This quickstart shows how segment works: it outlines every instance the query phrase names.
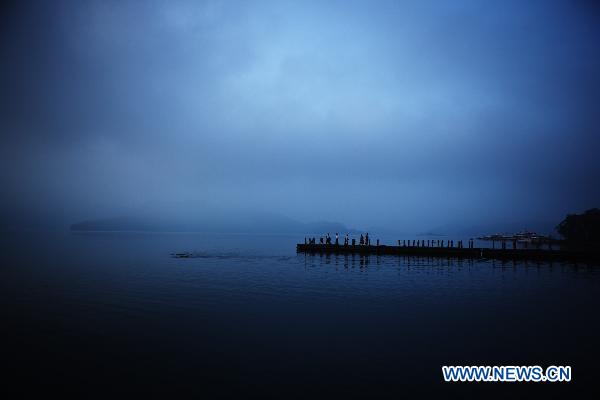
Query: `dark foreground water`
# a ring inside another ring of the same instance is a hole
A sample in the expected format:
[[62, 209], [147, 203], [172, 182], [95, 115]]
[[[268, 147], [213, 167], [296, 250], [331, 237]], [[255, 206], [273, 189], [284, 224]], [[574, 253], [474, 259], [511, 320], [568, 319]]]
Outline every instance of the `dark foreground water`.
[[[71, 392], [83, 395], [115, 394], [119, 395], [158, 394], [179, 397], [192, 393], [205, 398], [262, 395], [280, 398], [299, 397], [398, 397], [412, 391], [441, 396], [539, 395], [570, 396], [598, 393], [600, 268], [584, 265], [450, 261], [446, 259], [296, 255], [295, 246], [298, 237], [226, 235], [105, 233], [85, 234], [3, 234], [1, 279], [2, 325], [2, 362], [9, 372], [3, 373], [3, 390], [18, 390], [22, 395], [36, 390]], [[572, 383], [442, 383], [441, 365], [572, 365]], [[198, 251], [198, 259], [173, 259], [169, 254], [178, 251]]]

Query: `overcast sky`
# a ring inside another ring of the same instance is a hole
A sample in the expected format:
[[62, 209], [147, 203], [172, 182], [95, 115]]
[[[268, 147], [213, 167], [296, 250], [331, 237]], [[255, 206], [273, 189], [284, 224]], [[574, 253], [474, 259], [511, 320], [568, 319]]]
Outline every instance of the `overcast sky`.
[[131, 1], [35, 2], [1, 6], [0, 37], [0, 216], [31, 215], [70, 223], [83, 219], [145, 212], [198, 214], [215, 208], [272, 211], [303, 221], [335, 220], [354, 227], [397, 226], [425, 229], [458, 221], [546, 220], [558, 223], [564, 214], [600, 205], [600, 40], [600, 9], [591, 2], [579, 1], [363, 1], [320, 1]]

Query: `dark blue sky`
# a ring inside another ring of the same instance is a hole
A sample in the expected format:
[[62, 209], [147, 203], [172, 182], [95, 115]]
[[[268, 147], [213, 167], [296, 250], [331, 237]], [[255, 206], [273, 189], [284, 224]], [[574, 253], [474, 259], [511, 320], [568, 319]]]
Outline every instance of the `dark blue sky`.
[[372, 1], [286, 1], [172, 2], [57, 1], [2, 5], [0, 27], [0, 150], [1, 216], [29, 216], [68, 223], [82, 219], [144, 212], [195, 215], [218, 209], [269, 210], [301, 220], [337, 220], [356, 227], [384, 227], [420, 230], [456, 223], [489, 224], [510, 220], [559, 222], [564, 214], [600, 205], [599, 117], [600, 93], [600, 12], [593, 2], [577, 1], [428, 2]]

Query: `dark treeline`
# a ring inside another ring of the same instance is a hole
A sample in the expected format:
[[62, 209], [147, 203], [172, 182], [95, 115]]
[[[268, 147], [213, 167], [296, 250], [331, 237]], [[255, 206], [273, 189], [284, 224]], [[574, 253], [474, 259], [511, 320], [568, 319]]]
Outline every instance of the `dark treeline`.
[[582, 214], [569, 214], [556, 228], [557, 232], [570, 242], [579, 242], [583, 244], [595, 244], [600, 243], [600, 209], [594, 208], [586, 211]]

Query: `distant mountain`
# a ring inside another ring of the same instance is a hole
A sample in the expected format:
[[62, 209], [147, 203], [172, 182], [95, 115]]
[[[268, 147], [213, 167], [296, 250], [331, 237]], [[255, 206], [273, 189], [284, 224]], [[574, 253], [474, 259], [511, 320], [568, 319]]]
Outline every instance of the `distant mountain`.
[[526, 221], [504, 221], [495, 223], [479, 224], [457, 223], [448, 224], [436, 227], [426, 232], [421, 233], [418, 235], [434, 236], [457, 235], [469, 235], [473, 236], [482, 235], [486, 235], [498, 233], [514, 233], [526, 230], [533, 231], [544, 234], [555, 234], [554, 224], [544, 221], [528, 220]]
[[265, 213], [253, 213], [249, 214], [223, 214], [187, 219], [179, 218], [171, 219], [152, 217], [133, 216], [88, 220], [72, 224], [70, 228], [73, 231], [151, 231], [155, 232], [166, 231], [197, 232], [226, 233], [245, 233], [266, 234], [270, 233], [287, 234], [301, 234], [346, 233], [355, 233], [356, 231], [336, 222], [323, 221], [307, 223], [303, 223], [281, 215]]

